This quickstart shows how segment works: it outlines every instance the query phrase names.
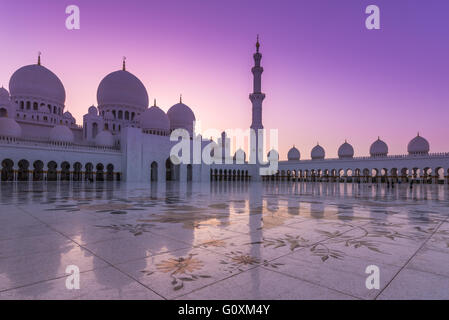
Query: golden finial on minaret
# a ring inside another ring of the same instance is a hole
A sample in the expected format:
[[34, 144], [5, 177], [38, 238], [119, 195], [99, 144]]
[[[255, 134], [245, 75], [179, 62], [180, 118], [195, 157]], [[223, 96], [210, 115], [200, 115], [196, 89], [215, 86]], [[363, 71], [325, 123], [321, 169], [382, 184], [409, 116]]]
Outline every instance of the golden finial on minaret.
[[126, 65], [125, 60], [126, 62], [126, 56], [123, 56], [122, 69], [124, 71], [126, 71]]
[[260, 45], [259, 40], [259, 35], [257, 35], [256, 50], [257, 53], [259, 53], [259, 49]]
[[42, 54], [39, 50], [38, 55], [38, 60], [37, 65], [41, 65], [41, 54]]

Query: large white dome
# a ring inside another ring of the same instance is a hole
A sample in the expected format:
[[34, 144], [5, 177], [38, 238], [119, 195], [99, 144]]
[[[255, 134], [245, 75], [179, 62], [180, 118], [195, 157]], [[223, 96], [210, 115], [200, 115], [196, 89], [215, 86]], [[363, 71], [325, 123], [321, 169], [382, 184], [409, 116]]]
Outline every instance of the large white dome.
[[113, 136], [109, 131], [105, 130], [103, 131], [101, 131], [95, 138], [95, 144], [98, 146], [109, 147], [113, 147], [114, 145], [114, 140]]
[[354, 150], [353, 148], [350, 144], [345, 141], [339, 148], [338, 151], [338, 157], [341, 158], [352, 158], [354, 155]]
[[288, 152], [287, 157], [289, 161], [296, 160], [300, 160], [300, 152], [294, 145]]
[[180, 103], [174, 105], [168, 110], [167, 115], [170, 121], [170, 129], [172, 130], [180, 128], [186, 129], [192, 136], [193, 132], [193, 123], [195, 120], [195, 116], [192, 110], [186, 105], [180, 102]]
[[311, 154], [311, 158], [314, 160], [320, 159], [324, 159], [325, 157], [325, 149], [318, 144], [313, 148], [312, 147]]
[[430, 148], [429, 142], [424, 138], [419, 135], [419, 132], [418, 135], [409, 142], [408, 145], [407, 149], [409, 154], [426, 154], [429, 152]]
[[48, 69], [40, 65], [37, 64], [25, 66], [19, 69], [11, 76], [9, 84], [9, 90], [12, 97], [21, 96], [27, 96], [55, 102], [61, 105], [64, 105], [66, 96], [64, 86], [58, 77]]
[[21, 135], [22, 131], [20, 126], [14, 119], [5, 117], [0, 117], [0, 136], [3, 136], [17, 138], [21, 137]]
[[128, 106], [140, 108], [143, 112], [148, 106], [148, 96], [146, 88], [138, 78], [129, 72], [124, 70], [120, 70], [108, 74], [100, 83], [97, 92], [98, 107], [105, 105]]
[[167, 115], [163, 110], [156, 106], [152, 106], [143, 113], [141, 114], [140, 119], [140, 127], [144, 130], [153, 130], [162, 131], [169, 134], [170, 127], [170, 123], [169, 119]]
[[63, 125], [55, 125], [50, 131], [49, 140], [52, 142], [56, 142], [73, 143], [74, 141], [74, 135], [73, 133], [67, 126]]
[[370, 154], [372, 157], [381, 156], [387, 156], [388, 152], [388, 148], [387, 144], [378, 137], [378, 139], [374, 142], [372, 144], [370, 148]]

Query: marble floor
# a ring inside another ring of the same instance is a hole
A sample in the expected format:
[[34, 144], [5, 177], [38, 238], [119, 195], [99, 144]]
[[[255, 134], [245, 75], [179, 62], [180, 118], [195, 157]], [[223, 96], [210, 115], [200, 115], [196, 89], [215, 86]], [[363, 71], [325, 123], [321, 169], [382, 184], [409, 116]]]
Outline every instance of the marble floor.
[[[0, 188], [0, 299], [449, 299], [449, 187], [445, 185], [396, 185], [394, 189], [379, 185], [357, 184], [274, 182], [258, 183], [223, 181], [199, 184], [166, 183], [149, 185], [114, 182], [85, 183], [1, 183]], [[378, 268], [379, 287], [368, 289], [366, 268], [373, 265]], [[74, 274], [67, 272], [70, 265], [79, 269], [80, 289], [67, 289], [67, 280]]]

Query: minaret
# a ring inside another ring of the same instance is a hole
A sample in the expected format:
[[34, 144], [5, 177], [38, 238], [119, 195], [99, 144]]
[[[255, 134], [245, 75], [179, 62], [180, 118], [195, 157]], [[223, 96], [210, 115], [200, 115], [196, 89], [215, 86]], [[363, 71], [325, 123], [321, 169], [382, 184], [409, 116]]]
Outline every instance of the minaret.
[[260, 66], [262, 55], [259, 51], [260, 45], [259, 41], [259, 37], [257, 36], [256, 48], [256, 52], [253, 56], [254, 60], [254, 66], [251, 70], [253, 74], [253, 93], [250, 94], [249, 97], [252, 104], [252, 123], [250, 128], [254, 131], [255, 136], [255, 140], [252, 139], [251, 144], [251, 152], [250, 157], [251, 163], [259, 165], [259, 158], [263, 158], [263, 141], [260, 140], [258, 136], [258, 130], [263, 129], [262, 118], [262, 103], [265, 97], [265, 94], [261, 92], [261, 77], [264, 69]]
[[255, 62], [254, 66], [251, 70], [253, 74], [253, 93], [250, 94], [249, 97], [252, 103], [252, 121], [251, 128], [256, 130], [259, 129], [263, 129], [262, 118], [262, 103], [265, 97], [265, 94], [261, 92], [261, 77], [264, 69], [260, 66], [262, 55], [259, 51], [260, 45], [259, 41], [259, 37], [257, 36], [256, 48], [256, 52], [253, 56]]

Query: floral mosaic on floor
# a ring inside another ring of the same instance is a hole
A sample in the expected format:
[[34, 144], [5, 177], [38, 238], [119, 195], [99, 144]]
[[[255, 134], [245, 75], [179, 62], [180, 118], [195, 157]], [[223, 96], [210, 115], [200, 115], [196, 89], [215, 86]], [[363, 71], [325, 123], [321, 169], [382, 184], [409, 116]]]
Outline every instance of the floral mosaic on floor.
[[[153, 299], [194, 298], [228, 299], [246, 297], [261, 299], [330, 298], [369, 299], [396, 298], [449, 298], [449, 272], [445, 266], [449, 265], [449, 187], [442, 185], [417, 185], [411, 191], [406, 185], [387, 190], [384, 186], [322, 183], [273, 183], [223, 182], [203, 184], [130, 185], [104, 182], [96, 185], [70, 184], [13, 183], [1, 186], [0, 203], [0, 298], [102, 298], [104, 293], [109, 298], [148, 298]], [[79, 265], [83, 276], [89, 279], [89, 285], [77, 292], [68, 292], [64, 287], [65, 267], [69, 264]], [[376, 292], [365, 288], [366, 266], [379, 265], [382, 272], [381, 286]], [[420, 282], [418, 290], [414, 281]]]

